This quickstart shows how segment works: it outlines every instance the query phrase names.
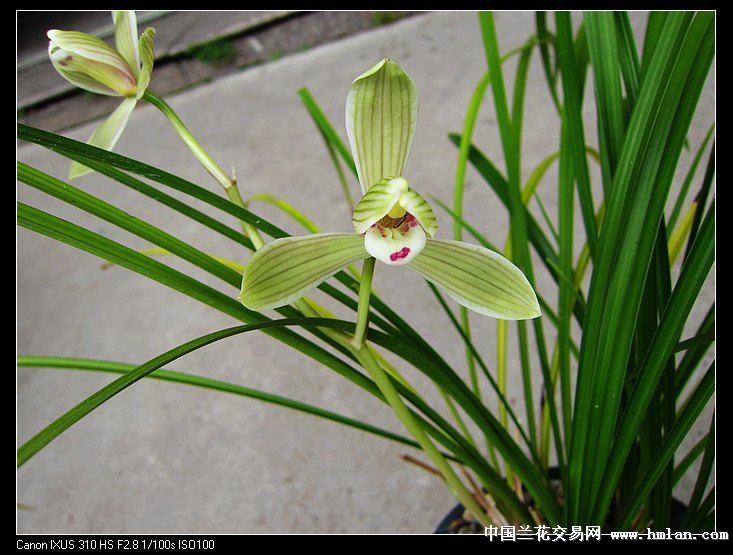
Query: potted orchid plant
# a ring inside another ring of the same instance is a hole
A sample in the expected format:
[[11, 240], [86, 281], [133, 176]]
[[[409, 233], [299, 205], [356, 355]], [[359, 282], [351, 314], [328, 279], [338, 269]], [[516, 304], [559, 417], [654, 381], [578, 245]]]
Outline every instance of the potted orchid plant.
[[[699, 370], [714, 339], [714, 303], [689, 337], [682, 337], [715, 259], [714, 142], [707, 169], [692, 200], [687, 197], [713, 133], [712, 125], [685, 176], [679, 169], [693, 116], [713, 58], [715, 14], [708, 12], [656, 12], [649, 14], [641, 51], [624, 12], [588, 12], [575, 30], [569, 13], [537, 16], [535, 34], [519, 49], [500, 53], [493, 14], [479, 14], [487, 66], [470, 102], [462, 133], [449, 137], [459, 147], [452, 205], [425, 197], [406, 177], [406, 165], [417, 128], [419, 87], [397, 61], [384, 58], [350, 82], [344, 125], [350, 150], [306, 89], [299, 93], [335, 160], [352, 169], [361, 189], [350, 221], [354, 233], [315, 232], [294, 237], [252, 212], [248, 199], [164, 100], [149, 90], [154, 54], [152, 28], [139, 35], [134, 12], [114, 12], [116, 49], [85, 33], [49, 30], [49, 57], [62, 77], [86, 91], [123, 97], [121, 105], [95, 130], [87, 144], [20, 124], [17, 136], [71, 159], [70, 180], [95, 170], [235, 241], [252, 253], [245, 265], [215, 257], [81, 189], [18, 161], [17, 180], [126, 230], [217, 277], [240, 292], [218, 290], [143, 253], [32, 206], [18, 203], [18, 225], [81, 249], [175, 289], [241, 322], [194, 339], [139, 365], [31, 355], [20, 355], [18, 365], [106, 371], [121, 375], [20, 445], [17, 466], [26, 464], [51, 441], [109, 399], [143, 378], [156, 378], [236, 393], [329, 419], [413, 447], [428, 460], [419, 464], [440, 479], [461, 505], [442, 530], [508, 535], [511, 529], [559, 535], [673, 529], [697, 534], [715, 529], [714, 485], [708, 485], [715, 459], [714, 416], [705, 435], [683, 452], [681, 445], [712, 400], [715, 383], [714, 362]], [[405, 431], [402, 435], [334, 412], [245, 387], [164, 369], [172, 361], [220, 340], [259, 330], [325, 365], [391, 408]], [[466, 354], [467, 370], [453, 368], [410, 324], [371, 290], [377, 262], [414, 271], [422, 277], [447, 315]], [[224, 190], [225, 198], [169, 172], [111, 152], [139, 101], [152, 103], [167, 117], [186, 146]], [[550, 152], [524, 183], [521, 163], [523, 102], [531, 53], [538, 52], [561, 127], [560, 151]], [[463, 190], [468, 165], [475, 168], [508, 211], [510, 224], [503, 249], [478, 231], [462, 214]], [[490, 90], [506, 165], [503, 170], [471, 140], [479, 109]], [[507, 399], [509, 322], [514, 320], [519, 347], [517, 376], [526, 390], [523, 417]], [[492, 371], [476, 347], [469, 323], [470, 316], [493, 319], [497, 328], [496, 371]], [[425, 374], [443, 395], [447, 412], [430, 404], [385, 353]], [[558, 162], [557, 213], [553, 219], [535, 194], [549, 167]], [[169, 187], [239, 219], [239, 230], [166, 194]], [[592, 79], [599, 149], [591, 148], [583, 116], [585, 89]], [[317, 287], [354, 316], [343, 320], [308, 296]], [[678, 505], [675, 484], [700, 459], [692, 493]], [[553, 279], [555, 298], [536, 290], [536, 258]], [[518, 57], [514, 89], [509, 96], [504, 79], [504, 61]], [[532, 391], [532, 365], [542, 371], [541, 402], [537, 407]], [[601, 198], [593, 197], [591, 163], [599, 165]], [[451, 239], [439, 237], [438, 217], [430, 201], [442, 209], [440, 230], [451, 229]], [[481, 393], [486, 388], [497, 397], [493, 407]], [[458, 304], [457, 312], [446, 302], [443, 293]], [[485, 446], [469, 430], [480, 429]], [[585, 236], [578, 243], [577, 221]], [[673, 193], [675, 177], [684, 184]]]

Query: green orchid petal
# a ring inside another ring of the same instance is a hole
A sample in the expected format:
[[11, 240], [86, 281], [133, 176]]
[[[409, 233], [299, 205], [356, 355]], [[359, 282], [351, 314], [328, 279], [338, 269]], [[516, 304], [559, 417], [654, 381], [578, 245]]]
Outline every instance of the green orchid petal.
[[120, 96], [119, 93], [100, 83], [95, 79], [79, 71], [72, 71], [68, 69], [68, 63], [63, 59], [68, 56], [65, 52], [51, 42], [49, 45], [49, 57], [54, 67], [59, 74], [75, 86], [94, 93], [111, 96]]
[[155, 28], [146, 28], [139, 41], [139, 50], [142, 66], [138, 79], [137, 94], [138, 99], [143, 96], [149, 84], [154, 63], [154, 44]]
[[289, 304], [301, 297], [350, 263], [366, 257], [363, 238], [355, 234], [333, 233], [323, 233], [306, 236], [281, 238], [268, 243], [254, 253], [248, 265], [243, 279], [240, 300], [247, 308], [258, 311], [278, 307]]
[[384, 179], [374, 184], [363, 196], [357, 204], [354, 211], [352, 219], [352, 223], [356, 232], [360, 234], [364, 233], [374, 224], [387, 215], [398, 202], [402, 194], [408, 190], [408, 183], [403, 177], [397, 177], [392, 179]]
[[84, 74], [123, 96], [130, 96], [135, 93], [137, 81], [132, 69], [119, 53], [99, 38], [81, 32], [50, 30], [47, 34], [51, 42], [49, 52], [54, 67], [63, 74], [63, 70]]
[[411, 188], [400, 196], [398, 203], [405, 211], [413, 215], [423, 229], [430, 237], [434, 237], [438, 229], [438, 225], [437, 218], [431, 206], [421, 195]]
[[[114, 112], [103, 122], [96, 128], [89, 140], [88, 144], [107, 150], [111, 150], [119, 139], [127, 124], [130, 116], [136, 105], [137, 101], [135, 98], [126, 98]], [[73, 179], [94, 171], [89, 168], [77, 162], [73, 162], [71, 166], [69, 177]]]
[[404, 175], [404, 170], [413, 140], [417, 116], [418, 100], [417, 90], [411, 78], [398, 64], [388, 59], [384, 59], [356, 79], [349, 90], [346, 108], [346, 128], [359, 179], [363, 192], [368, 191], [370, 187], [384, 178], [390, 178]]
[[428, 240], [422, 252], [408, 265], [429, 281], [444, 288], [449, 296], [462, 305], [479, 313], [501, 319], [512, 320], [532, 319], [541, 315], [540, 307], [533, 289], [521, 270], [504, 257], [483, 247], [457, 241], [435, 240]]
[[115, 31], [115, 39], [116, 49], [125, 60], [132, 70], [135, 76], [139, 75], [140, 59], [138, 48], [138, 41], [136, 16], [134, 11], [112, 11]]

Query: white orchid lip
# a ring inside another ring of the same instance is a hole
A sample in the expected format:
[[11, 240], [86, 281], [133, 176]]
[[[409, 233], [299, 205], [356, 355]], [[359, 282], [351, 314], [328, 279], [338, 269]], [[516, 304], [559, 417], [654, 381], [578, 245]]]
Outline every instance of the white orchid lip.
[[426, 243], [426, 234], [413, 215], [404, 212], [398, 217], [386, 216], [371, 226], [364, 236], [364, 247], [371, 256], [389, 265], [404, 265], [412, 261], [423, 249]]

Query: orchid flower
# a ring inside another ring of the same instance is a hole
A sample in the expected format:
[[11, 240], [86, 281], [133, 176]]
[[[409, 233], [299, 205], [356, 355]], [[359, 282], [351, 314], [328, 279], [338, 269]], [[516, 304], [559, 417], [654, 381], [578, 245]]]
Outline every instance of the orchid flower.
[[[114, 11], [113, 15], [115, 34], [116, 50], [99, 38], [82, 32], [53, 30], [46, 32], [50, 40], [48, 51], [53, 66], [62, 76], [74, 85], [88, 91], [99, 94], [124, 97], [122, 102], [109, 117], [96, 128], [87, 144], [109, 150], [113, 148], [125, 128], [138, 100], [142, 98], [149, 84], [154, 61], [153, 41], [155, 33], [154, 28], [147, 28], [138, 40], [136, 17], [134, 11]], [[73, 162], [69, 176], [75, 178], [93, 171], [77, 162]]]
[[240, 299], [245, 306], [254, 310], [276, 308], [293, 302], [352, 262], [372, 257], [390, 266], [406, 266], [445, 290], [448, 295], [460, 304], [479, 313], [502, 319], [532, 319], [541, 314], [536, 295], [522, 271], [501, 255], [480, 246], [458, 241], [434, 239], [438, 226], [437, 219], [429, 203], [409, 185], [404, 173], [415, 130], [418, 103], [416, 86], [406, 72], [392, 60], [384, 59], [355, 79], [348, 93], [346, 111], [346, 128], [363, 195], [354, 210], [352, 222], [355, 233], [326, 233], [276, 239], [254, 253], [244, 275]]

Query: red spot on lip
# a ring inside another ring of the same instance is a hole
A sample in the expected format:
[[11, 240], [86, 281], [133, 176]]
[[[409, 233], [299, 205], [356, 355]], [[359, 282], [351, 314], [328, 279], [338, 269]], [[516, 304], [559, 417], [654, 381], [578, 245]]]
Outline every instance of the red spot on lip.
[[397, 260], [406, 258], [410, 252], [410, 249], [407, 247], [403, 247], [400, 251], [392, 253], [390, 256], [390, 260], [394, 262], [395, 261]]

